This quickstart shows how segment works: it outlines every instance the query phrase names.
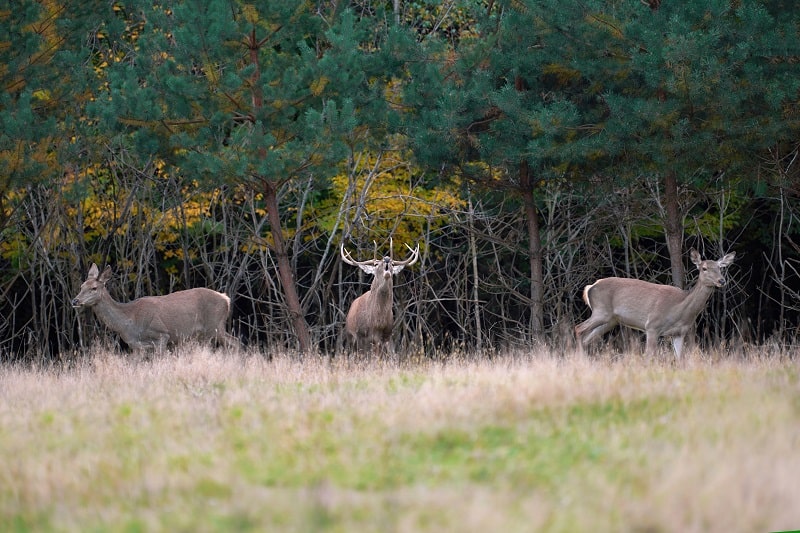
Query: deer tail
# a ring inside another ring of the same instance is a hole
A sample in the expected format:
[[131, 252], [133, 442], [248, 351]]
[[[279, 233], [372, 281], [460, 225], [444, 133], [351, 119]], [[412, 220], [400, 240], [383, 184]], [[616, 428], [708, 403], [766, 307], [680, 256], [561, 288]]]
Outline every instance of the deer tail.
[[595, 284], [589, 284], [591, 285], [586, 285], [583, 290], [582, 297], [584, 301], [591, 311], [592, 307], [589, 297], [589, 292], [591, 289]]

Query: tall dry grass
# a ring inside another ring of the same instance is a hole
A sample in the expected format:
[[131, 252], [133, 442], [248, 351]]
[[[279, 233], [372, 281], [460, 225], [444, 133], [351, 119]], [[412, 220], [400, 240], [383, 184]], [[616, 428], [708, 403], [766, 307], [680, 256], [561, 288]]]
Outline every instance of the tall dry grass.
[[325, 359], [216, 353], [197, 347], [144, 362], [101, 351], [65, 370], [0, 367], [0, 529], [71, 531], [100, 530], [257, 530], [530, 531], [535, 530], [762, 531], [800, 528], [800, 386], [797, 363], [786, 355], [755, 353], [708, 357], [695, 352], [683, 361], [651, 360], [636, 356], [590, 358], [516, 352], [493, 358], [407, 364], [331, 362]]

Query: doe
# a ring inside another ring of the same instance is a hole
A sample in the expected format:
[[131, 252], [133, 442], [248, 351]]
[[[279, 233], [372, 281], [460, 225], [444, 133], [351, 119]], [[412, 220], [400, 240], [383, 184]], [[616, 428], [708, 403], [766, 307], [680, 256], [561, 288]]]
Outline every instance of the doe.
[[725, 285], [726, 281], [722, 271], [734, 261], [735, 252], [730, 253], [718, 260], [702, 260], [698, 252], [692, 248], [690, 255], [692, 262], [699, 268], [699, 278], [691, 290], [682, 290], [673, 286], [651, 283], [636, 279], [614, 277], [604, 278], [584, 288], [583, 299], [592, 311], [590, 318], [575, 327], [578, 348], [582, 351], [588, 344], [620, 324], [646, 333], [646, 354], [654, 356], [659, 337], [671, 337], [675, 353], [680, 359], [684, 339], [694, 326], [696, 318], [704, 308], [714, 289]]
[[110, 329], [116, 332], [129, 347], [136, 350], [152, 348], [163, 351], [168, 344], [176, 345], [193, 338], [205, 341], [214, 340], [231, 348], [239, 347], [238, 340], [226, 332], [226, 324], [230, 311], [230, 299], [227, 295], [205, 288], [196, 288], [174, 292], [168, 295], [143, 297], [127, 303], [121, 303], [114, 300], [105, 287], [112, 274], [111, 266], [107, 266], [101, 275], [96, 264], [92, 265], [78, 295], [71, 301], [74, 308], [92, 308], [96, 316]]

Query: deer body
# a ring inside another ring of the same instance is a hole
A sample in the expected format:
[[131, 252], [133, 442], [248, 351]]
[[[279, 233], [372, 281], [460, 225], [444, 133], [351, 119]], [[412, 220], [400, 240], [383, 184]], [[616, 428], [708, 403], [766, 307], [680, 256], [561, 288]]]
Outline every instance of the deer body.
[[74, 308], [90, 307], [101, 322], [120, 335], [123, 341], [135, 350], [154, 348], [163, 351], [168, 344], [176, 345], [194, 338], [204, 341], [214, 340], [229, 347], [238, 346], [238, 341], [226, 332], [226, 324], [230, 309], [230, 300], [227, 295], [205, 288], [196, 288], [175, 292], [167, 295], [143, 297], [127, 303], [116, 302], [108, 292], [105, 285], [112, 275], [109, 265], [99, 276], [97, 266], [93, 264], [79, 294], [73, 299], [72, 304]]
[[347, 315], [345, 328], [351, 339], [361, 345], [370, 344], [384, 346], [390, 342], [393, 326], [393, 282], [391, 273], [382, 267], [375, 273], [370, 289], [354, 300]]
[[348, 312], [345, 323], [345, 330], [351, 344], [362, 351], [368, 347], [378, 347], [386, 353], [393, 353], [391, 339], [394, 322], [393, 313], [393, 275], [398, 273], [406, 266], [413, 264], [418, 259], [419, 251], [419, 245], [412, 252], [412, 256], [404, 261], [394, 261], [389, 255], [383, 258], [360, 262], [352, 260], [349, 253], [345, 251], [342, 243], [340, 251], [343, 260], [347, 263], [359, 267], [367, 273], [373, 276], [370, 290], [355, 299]]
[[716, 287], [722, 287], [726, 282], [721, 270], [731, 264], [736, 253], [728, 254], [718, 261], [702, 260], [698, 252], [692, 249], [691, 258], [701, 274], [692, 290], [682, 290], [673, 286], [650, 283], [641, 280], [615, 277], [601, 279], [583, 289], [583, 299], [592, 311], [591, 317], [576, 327], [576, 336], [580, 350], [618, 325], [623, 325], [646, 333], [646, 353], [654, 356], [659, 337], [671, 337], [676, 356], [681, 357], [684, 338], [693, 328], [697, 317], [705, 307], [708, 300]]

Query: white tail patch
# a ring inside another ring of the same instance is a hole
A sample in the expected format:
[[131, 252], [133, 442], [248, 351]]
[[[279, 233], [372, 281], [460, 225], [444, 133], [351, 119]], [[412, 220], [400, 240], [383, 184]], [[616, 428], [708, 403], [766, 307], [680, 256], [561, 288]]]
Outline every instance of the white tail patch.
[[584, 287], [582, 295], [583, 300], [587, 306], [588, 306], [591, 311], [592, 307], [589, 297], [589, 293], [590, 289], [595, 285], [593, 284], [589, 284]]

